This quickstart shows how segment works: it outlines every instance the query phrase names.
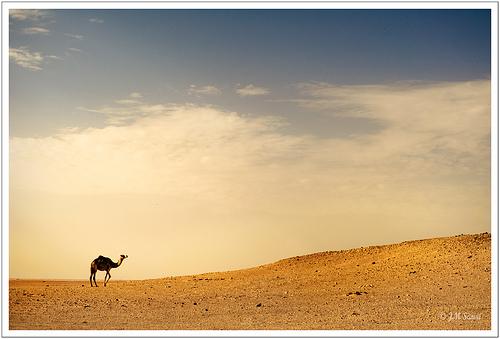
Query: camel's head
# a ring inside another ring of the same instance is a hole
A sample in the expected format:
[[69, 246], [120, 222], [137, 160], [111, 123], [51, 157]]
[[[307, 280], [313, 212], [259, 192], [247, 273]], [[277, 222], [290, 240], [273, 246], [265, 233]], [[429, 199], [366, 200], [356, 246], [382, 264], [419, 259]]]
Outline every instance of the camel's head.
[[128, 258], [128, 255], [123, 255], [123, 254], [120, 256], [122, 261], [123, 260], [126, 258]]

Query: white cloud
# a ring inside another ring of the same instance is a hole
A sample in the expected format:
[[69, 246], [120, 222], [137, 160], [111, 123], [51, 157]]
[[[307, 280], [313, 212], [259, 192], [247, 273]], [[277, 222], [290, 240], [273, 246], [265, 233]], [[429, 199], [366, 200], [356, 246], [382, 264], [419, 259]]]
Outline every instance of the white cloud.
[[222, 93], [220, 89], [214, 86], [210, 85], [200, 86], [194, 85], [190, 85], [188, 92], [191, 95], [218, 95]]
[[19, 66], [28, 69], [32, 71], [38, 71], [42, 70], [44, 65], [51, 60], [64, 60], [60, 57], [55, 55], [44, 55], [40, 52], [36, 52], [30, 51], [28, 47], [24, 46], [17, 48], [9, 48], [9, 58], [15, 63]]
[[119, 99], [121, 100], [116, 100], [115, 103], [123, 105], [136, 105], [141, 103], [140, 101], [132, 99]]
[[141, 93], [137, 92], [133, 92], [128, 96], [132, 97], [130, 98], [139, 99], [143, 97], [143, 95]]
[[142, 102], [142, 94], [138, 92], [131, 92], [127, 98], [115, 100], [114, 103], [119, 106], [105, 106], [95, 109], [82, 107], [78, 107], [78, 109], [82, 110], [106, 115], [106, 120], [108, 124], [115, 125], [122, 125], [133, 121], [143, 116], [156, 113], [160, 113], [168, 109], [165, 105], [157, 105], [147, 104]]
[[37, 21], [46, 18], [48, 15], [48, 11], [44, 10], [36, 9], [10, 9], [9, 11], [9, 15], [11, 19], [23, 21], [27, 20], [32, 21]]
[[269, 89], [262, 87], [258, 87], [252, 84], [247, 85], [247, 86], [239, 88], [236, 89], [236, 93], [241, 96], [245, 97], [246, 96], [254, 96], [267, 95], [270, 93]]
[[300, 104], [308, 108], [328, 114], [369, 119], [377, 121], [385, 127], [379, 134], [354, 138], [359, 142], [368, 146], [361, 149], [365, 157], [369, 157], [370, 152], [378, 157], [385, 152], [399, 158], [403, 156], [416, 156], [427, 159], [434, 157], [436, 161], [444, 161], [449, 158], [462, 162], [467, 158], [471, 167], [480, 158], [487, 157], [489, 153], [490, 115], [489, 81], [472, 81], [468, 82], [426, 84], [422, 83], [407, 83], [392, 85], [360, 86], [341, 86], [319, 83], [302, 84], [298, 87], [308, 98], [301, 100]]
[[[453, 213], [469, 218], [474, 212], [462, 205], [467, 199], [472, 206], [482, 205], [481, 223], [488, 225], [487, 219], [489, 202], [490, 170], [490, 118], [491, 114], [490, 99], [490, 81], [481, 81], [438, 83], [413, 83], [367, 86], [340, 86], [328, 84], [308, 84], [302, 86], [302, 93], [307, 96], [301, 103], [308, 109], [317, 110], [327, 115], [348, 116], [377, 122], [381, 128], [377, 132], [343, 138], [325, 140], [324, 152], [318, 152], [307, 160], [313, 163], [328, 161], [337, 175], [346, 179], [341, 186], [350, 194], [366, 194], [372, 205], [378, 205], [383, 209], [387, 209], [389, 200], [396, 206], [404, 204], [397, 201], [397, 197], [407, 202], [414, 201], [415, 207], [407, 206], [408, 211], [422, 208], [422, 213], [433, 204], [438, 214], [452, 206], [457, 209]], [[457, 207], [468, 209], [468, 215]], [[375, 196], [380, 196], [380, 202], [375, 203]]]
[[68, 50], [72, 52], [82, 53], [83, 51], [80, 49], [72, 47], [69, 47]]
[[60, 57], [55, 55], [46, 55], [45, 58], [55, 60], [62, 60], [64, 59]]
[[90, 17], [89, 22], [94, 23], [104, 23], [104, 20], [96, 18], [91, 18]]
[[[212, 173], [220, 168], [221, 174], [232, 169], [241, 174], [262, 162], [271, 162], [287, 153], [294, 153], [294, 146], [301, 139], [291, 136], [282, 136], [276, 133], [281, 123], [273, 117], [248, 119], [235, 113], [219, 111], [211, 108], [195, 106], [177, 106], [149, 105], [141, 108], [144, 112], [150, 108], [151, 114], [137, 118], [130, 124], [121, 126], [111, 126], [101, 129], [89, 129], [73, 133], [70, 129], [53, 137], [40, 139], [14, 138], [12, 156], [17, 168], [27, 170], [18, 173], [13, 187], [37, 187], [43, 190], [55, 190], [68, 193], [101, 191], [109, 193], [123, 190], [133, 192], [178, 192], [184, 189], [195, 194], [201, 191], [210, 191], [218, 182], [217, 176], [210, 178]], [[40, 171], [36, 176], [31, 177], [28, 170], [22, 162], [32, 157]], [[92, 159], [94, 169], [80, 177], [80, 170], [84, 172], [88, 171], [88, 164], [78, 170], [74, 167]], [[56, 174], [62, 167], [66, 168], [65, 175], [59, 177], [58, 182], [42, 182]], [[49, 157], [64, 159], [50, 165]], [[113, 176], [112, 172], [119, 169], [121, 174]], [[102, 110], [98, 112], [110, 114], [110, 110]], [[124, 180], [136, 181], [125, 185]], [[73, 186], [59, 186], [64, 182]], [[97, 148], [87, 147], [94, 144]], [[142, 179], [134, 176], [141, 175]]]
[[39, 27], [27, 27], [29, 28], [24, 28], [23, 31], [24, 34], [35, 35], [35, 34], [48, 35], [50, 34], [50, 30], [45, 28]]
[[106, 116], [106, 122], [111, 125], [123, 125], [128, 124], [142, 117], [150, 115], [164, 114], [178, 106], [174, 105], [152, 104], [144, 103], [141, 99], [143, 95], [137, 92], [132, 92], [128, 98], [115, 100], [114, 103], [118, 105], [108, 105], [97, 108], [77, 107], [79, 110], [102, 114]]
[[9, 48], [9, 58], [15, 62], [19, 66], [28, 69], [32, 71], [38, 71], [42, 70], [42, 66], [44, 61], [44, 58], [42, 54], [38, 52], [32, 52], [26, 47], [22, 47], [18, 48]]
[[76, 34], [64, 33], [65, 36], [69, 37], [74, 39], [83, 40], [84, 36], [82, 35]]
[[[383, 127], [377, 132], [345, 138], [317, 138], [313, 136], [292, 135], [284, 132], [285, 121], [272, 117], [252, 118], [211, 108], [188, 105], [151, 104], [124, 99], [115, 106], [106, 106], [96, 109], [79, 107], [83, 110], [104, 114], [110, 127], [83, 131], [76, 134], [60, 135], [55, 139], [40, 140], [35, 143], [56, 145], [67, 149], [63, 154], [80, 154], [83, 150], [72, 152], [68, 148], [93, 144], [112, 149], [122, 142], [123, 156], [135, 154], [158, 160], [159, 168], [170, 167], [173, 163], [179, 171], [162, 179], [162, 173], [148, 175], [161, 190], [163, 180], [169, 180], [190, 173], [209, 182], [214, 178], [205, 178], [204, 168], [196, 169], [197, 161], [214, 166], [211, 173], [222, 180], [221, 173], [239, 173], [240, 179], [224, 178], [228, 182], [239, 182], [244, 173], [253, 173], [255, 180], [276, 180], [269, 189], [287, 188], [297, 196], [304, 194], [303, 189], [315, 189], [319, 198], [352, 197], [358, 194], [368, 200], [385, 190], [384, 199], [397, 203], [397, 197], [406, 192], [409, 200], [416, 198], [415, 193], [407, 191], [425, 187], [431, 191], [444, 189], [452, 191], [459, 188], [480, 186], [489, 181], [489, 108], [489, 80], [464, 83], [450, 83], [416, 86], [381, 86], [365, 87], [355, 86], [341, 87], [325, 84], [308, 84], [301, 87], [302, 93], [307, 96], [302, 104], [326, 114], [350, 115], [363, 119], [376, 119]], [[125, 159], [105, 171], [127, 166]], [[142, 191], [154, 189], [150, 186], [139, 188], [139, 178], [135, 189]], [[33, 150], [33, 154], [52, 154], [38, 150]], [[117, 157], [105, 151], [105, 157]], [[104, 181], [98, 187], [107, 187]], [[127, 177], [130, 183], [136, 178]], [[120, 188], [118, 183], [112, 187]]]

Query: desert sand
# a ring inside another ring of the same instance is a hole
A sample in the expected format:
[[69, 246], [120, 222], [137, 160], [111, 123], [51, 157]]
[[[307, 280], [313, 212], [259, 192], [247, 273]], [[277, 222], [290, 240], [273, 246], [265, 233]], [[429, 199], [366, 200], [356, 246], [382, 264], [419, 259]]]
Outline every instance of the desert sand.
[[249, 269], [151, 280], [111, 281], [106, 288], [102, 286], [103, 271], [99, 276], [99, 288], [91, 288], [88, 281], [9, 280], [9, 329], [14, 330], [20, 329], [57, 330], [64, 329], [97, 330], [146, 329], [152, 330], [189, 329], [234, 329], [321, 329], [325, 330], [374, 329], [490, 329], [491, 305], [491, 236], [487, 233], [412, 241], [396, 244], [314, 254], [286, 259], [270, 264]]

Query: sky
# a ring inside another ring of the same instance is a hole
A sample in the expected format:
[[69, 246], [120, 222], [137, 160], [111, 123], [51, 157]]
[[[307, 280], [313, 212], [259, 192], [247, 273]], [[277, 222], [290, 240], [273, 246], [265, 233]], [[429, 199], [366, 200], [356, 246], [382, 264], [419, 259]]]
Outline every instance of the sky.
[[84, 10], [9, 10], [10, 167], [10, 277], [19, 278], [87, 279], [90, 262], [100, 254], [116, 260], [121, 253], [130, 256], [113, 274], [113, 279], [142, 279], [244, 268], [267, 263], [291, 256], [416, 239], [490, 231], [490, 10]]

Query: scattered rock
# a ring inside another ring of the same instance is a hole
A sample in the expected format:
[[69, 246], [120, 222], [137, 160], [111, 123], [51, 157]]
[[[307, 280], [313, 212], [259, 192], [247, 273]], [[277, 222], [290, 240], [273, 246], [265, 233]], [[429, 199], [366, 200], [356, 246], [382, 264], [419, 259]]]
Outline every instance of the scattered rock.
[[193, 305], [197, 305], [197, 302], [194, 302]]
[[414, 271], [410, 271], [412, 272], [409, 272], [409, 274], [415, 274], [418, 272]]
[[255, 306], [257, 307], [261, 307], [262, 305], [262, 303], [259, 303]]
[[367, 292], [363, 291], [357, 291], [355, 292], [351, 292], [347, 293], [347, 296], [354, 295], [358, 295], [367, 294]]

